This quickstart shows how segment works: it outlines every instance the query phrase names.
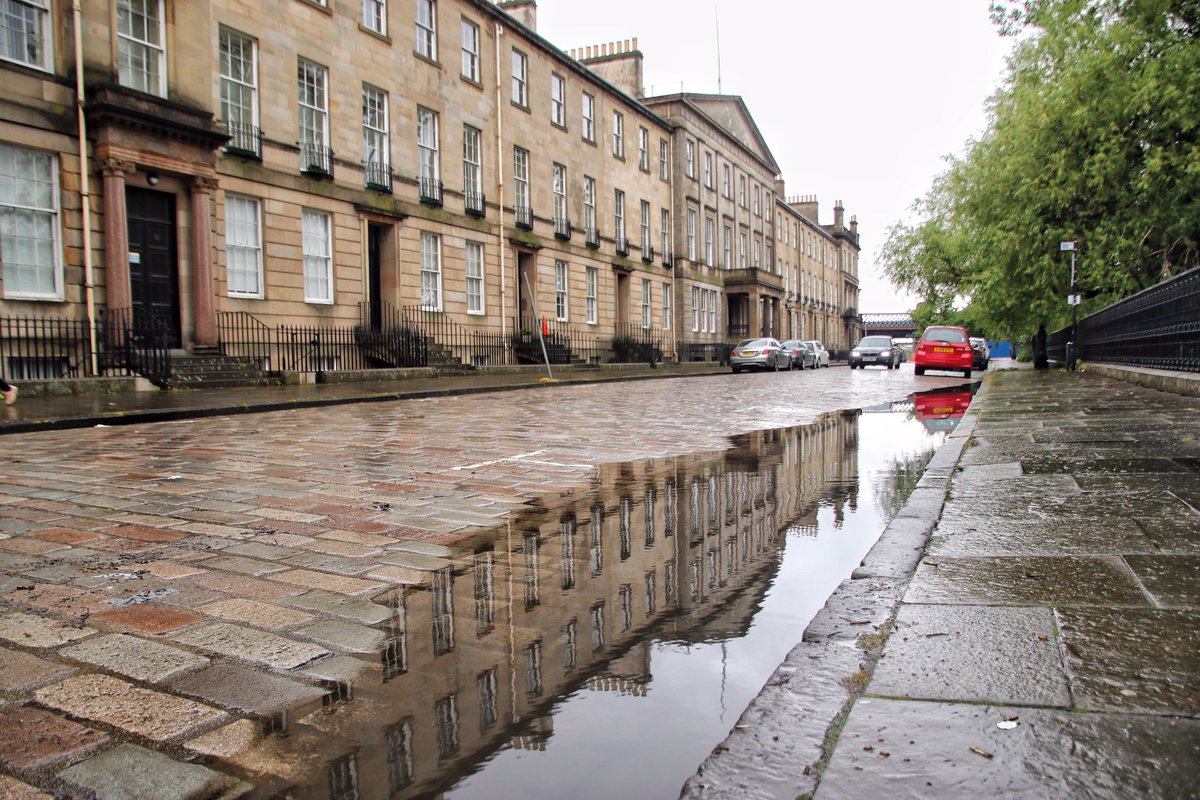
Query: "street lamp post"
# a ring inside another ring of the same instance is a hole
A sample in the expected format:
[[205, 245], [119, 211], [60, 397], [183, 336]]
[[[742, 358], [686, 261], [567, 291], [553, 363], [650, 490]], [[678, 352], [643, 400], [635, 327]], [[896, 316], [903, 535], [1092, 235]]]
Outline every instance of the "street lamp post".
[[1071, 259], [1070, 295], [1068, 297], [1068, 302], [1072, 308], [1072, 318], [1071, 339], [1067, 344], [1067, 365], [1069, 370], [1075, 370], [1076, 366], [1078, 347], [1078, 332], [1077, 313], [1080, 297], [1077, 291], [1075, 248], [1076, 243], [1072, 241], [1062, 241], [1060, 245], [1060, 251], [1069, 251]]

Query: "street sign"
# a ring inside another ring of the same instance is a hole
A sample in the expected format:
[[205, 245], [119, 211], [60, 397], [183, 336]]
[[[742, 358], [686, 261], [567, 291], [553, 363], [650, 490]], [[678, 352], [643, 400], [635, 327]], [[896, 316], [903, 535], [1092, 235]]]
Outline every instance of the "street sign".
[[1081, 294], [1071, 294], [1067, 296], [1067, 302], [1069, 306], [1077, 306], [1081, 304]]

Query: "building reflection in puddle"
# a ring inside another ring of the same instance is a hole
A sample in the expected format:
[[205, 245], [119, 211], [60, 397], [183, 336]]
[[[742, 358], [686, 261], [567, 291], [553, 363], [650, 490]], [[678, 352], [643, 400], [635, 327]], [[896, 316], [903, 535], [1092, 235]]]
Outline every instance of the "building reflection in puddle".
[[[721, 647], [723, 671], [725, 642], [744, 635], [775, 584], [788, 537], [816, 538], [822, 514], [835, 532], [859, 501], [859, 411], [825, 415], [809, 426], [745, 434], [727, 451], [603, 466], [587, 488], [537, 500], [501, 528], [475, 536], [456, 549], [416, 544], [395, 554], [408, 583], [374, 599], [388, 608], [383, 649], [374, 656], [334, 656], [299, 671], [330, 688], [325, 708], [293, 710], [290, 720], [276, 718], [214, 755], [256, 783], [259, 797], [320, 798], [413, 798], [439, 794], [488, 797], [531, 796], [509, 779], [524, 751], [541, 754], [552, 741], [593, 761], [571, 766], [580, 781], [600, 782], [571, 796], [604, 796], [605, 774], [625, 770], [605, 752], [604, 738], [622, 738], [630, 725], [577, 707], [589, 697], [646, 699], [659, 660], [706, 646]], [[869, 496], [898, 509], [921, 470], [893, 458], [899, 477], [875, 483]], [[686, 776], [721, 738], [766, 676], [758, 677], [735, 708], [724, 709], [726, 676], [721, 674], [721, 731], [685, 758]], [[807, 619], [786, 619], [779, 627], [766, 675], [799, 638]], [[689, 705], [687, 678], [678, 690], [663, 685], [662, 695]], [[818, 598], [818, 604], [861, 558], [861, 552]], [[573, 731], [556, 733], [555, 723], [570, 717]], [[938, 443], [930, 440], [921, 446], [926, 460]], [[868, 521], [875, 537], [883, 526], [874, 516]], [[676, 794], [683, 780], [670, 776]]]

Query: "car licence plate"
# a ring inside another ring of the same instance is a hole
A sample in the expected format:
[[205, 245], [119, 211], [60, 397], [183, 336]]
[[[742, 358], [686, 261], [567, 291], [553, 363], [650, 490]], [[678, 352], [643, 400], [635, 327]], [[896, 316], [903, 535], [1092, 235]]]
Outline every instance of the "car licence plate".
[[954, 348], [950, 347], [933, 347], [934, 352], [945, 353], [950, 353], [954, 352]]

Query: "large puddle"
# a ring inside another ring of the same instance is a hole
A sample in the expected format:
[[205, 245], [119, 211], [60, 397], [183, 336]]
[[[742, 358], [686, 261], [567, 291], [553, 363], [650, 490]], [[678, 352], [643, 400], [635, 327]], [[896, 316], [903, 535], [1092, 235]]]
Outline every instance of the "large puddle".
[[324, 707], [279, 714], [221, 755], [250, 775], [274, 775], [256, 796], [308, 798], [549, 798], [676, 798], [683, 783], [727, 733], [836, 586], [853, 570], [906, 498], [950, 426], [970, 401], [969, 391], [959, 409], [951, 399], [923, 410], [914, 402], [822, 416], [815, 424], [741, 436], [727, 451], [606, 466], [587, 489], [544, 499], [500, 529], [477, 537], [462, 551], [415, 545], [406, 562], [413, 583], [390, 596], [381, 656], [340, 656], [308, 669], [331, 689]]

